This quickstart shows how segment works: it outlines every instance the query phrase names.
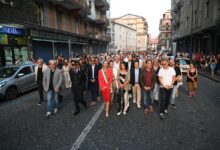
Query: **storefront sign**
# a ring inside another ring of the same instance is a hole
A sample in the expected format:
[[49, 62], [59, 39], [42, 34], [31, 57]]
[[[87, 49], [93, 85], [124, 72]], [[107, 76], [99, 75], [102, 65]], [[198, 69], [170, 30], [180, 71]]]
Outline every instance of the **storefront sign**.
[[25, 31], [21, 29], [10, 27], [2, 26], [4, 27], [0, 28], [0, 33], [8, 34], [19, 35], [25, 35]]

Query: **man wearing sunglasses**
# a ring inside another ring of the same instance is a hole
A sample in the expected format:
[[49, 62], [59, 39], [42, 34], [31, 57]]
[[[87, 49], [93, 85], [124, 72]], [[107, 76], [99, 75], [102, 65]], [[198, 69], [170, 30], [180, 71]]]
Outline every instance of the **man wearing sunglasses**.
[[159, 71], [158, 75], [160, 83], [160, 114], [160, 118], [163, 119], [164, 119], [164, 113], [167, 114], [168, 112], [168, 107], [172, 92], [175, 79], [176, 73], [174, 69], [175, 68], [169, 67], [169, 60], [167, 59], [163, 59], [162, 62], [162, 67]]

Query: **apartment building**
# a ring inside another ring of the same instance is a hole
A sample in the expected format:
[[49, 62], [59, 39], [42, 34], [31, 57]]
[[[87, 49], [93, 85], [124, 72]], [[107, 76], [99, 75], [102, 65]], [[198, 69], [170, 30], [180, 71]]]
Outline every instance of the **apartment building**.
[[123, 24], [113, 21], [111, 23], [111, 37], [112, 41], [111, 46], [111, 52], [116, 53], [120, 50], [122, 52], [129, 52], [138, 50], [136, 48], [136, 31], [135, 29]]
[[177, 44], [177, 51], [187, 52], [191, 54], [196, 52], [200, 52], [204, 54], [214, 54], [220, 52], [220, 0], [172, 0], [172, 6], [171, 4], [173, 18], [172, 23], [173, 39]]
[[171, 25], [171, 18], [172, 20], [171, 14], [171, 10], [169, 10], [164, 13], [163, 12], [163, 16], [160, 20], [159, 29], [160, 33], [159, 34], [158, 49], [161, 50], [171, 50], [172, 39], [171, 36], [172, 38]]
[[112, 19], [114, 21], [119, 23], [124, 24], [130, 27], [135, 29], [137, 33], [136, 35], [137, 37], [137, 41], [136, 46], [137, 44], [137, 50], [141, 51], [146, 50], [148, 49], [149, 39], [148, 28], [148, 24], [145, 18], [144, 17], [132, 14], [128, 14], [126, 15], [125, 15], [121, 17]]
[[158, 44], [159, 40], [158, 37], [154, 37], [156, 38], [151, 39], [150, 45], [150, 49], [153, 50], [157, 50], [158, 48]]
[[110, 6], [109, 0], [33, 0], [0, 0], [0, 50], [1, 54], [0, 59], [2, 66], [14, 63], [19, 56], [24, 62], [28, 58], [35, 58], [41, 57], [47, 60], [54, 58], [61, 53], [66, 58], [85, 53], [98, 53], [105, 52], [107, 46], [110, 41], [110, 37], [106, 33], [110, 18], [109, 14]]

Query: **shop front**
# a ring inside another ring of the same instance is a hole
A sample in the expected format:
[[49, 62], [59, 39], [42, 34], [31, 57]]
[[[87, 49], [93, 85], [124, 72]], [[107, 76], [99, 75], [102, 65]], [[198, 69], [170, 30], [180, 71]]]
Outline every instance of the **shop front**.
[[83, 53], [83, 50], [87, 42], [85, 38], [74, 36], [67, 35], [50, 32], [40, 31], [35, 30], [31, 30], [30, 33], [31, 38], [32, 42], [33, 58], [36, 59], [40, 57], [44, 59], [46, 62], [51, 59], [56, 59], [58, 55], [62, 54], [64, 57], [65, 58], [69, 58]]
[[25, 34], [25, 30], [11, 27], [4, 26], [0, 26], [0, 67], [7, 65], [15, 64], [16, 60], [18, 60], [18, 59], [22, 62], [26, 62], [28, 57], [27, 44], [27, 38]]

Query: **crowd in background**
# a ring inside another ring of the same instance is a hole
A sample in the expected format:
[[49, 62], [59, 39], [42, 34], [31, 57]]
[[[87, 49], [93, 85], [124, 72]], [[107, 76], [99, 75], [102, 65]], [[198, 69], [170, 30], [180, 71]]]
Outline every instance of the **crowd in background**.
[[[81, 110], [80, 105], [87, 111], [88, 104], [93, 107], [101, 98], [105, 104], [105, 116], [109, 117], [109, 107], [115, 102], [117, 102], [117, 115], [126, 115], [132, 102], [139, 109], [143, 108], [144, 114], [149, 114], [155, 111], [155, 106], [158, 106], [159, 117], [163, 119], [168, 112], [168, 107], [176, 108], [176, 97], [178, 97], [178, 87], [183, 84], [183, 77], [178, 62], [175, 61], [175, 58], [171, 58], [163, 54], [161, 55], [149, 54], [145, 52], [141, 52], [137, 53], [122, 53], [115, 55], [102, 54], [98, 55], [87, 55], [79, 56], [70, 59], [66, 59], [61, 55], [58, 56], [57, 60], [51, 60], [47, 66], [40, 57], [37, 61], [37, 65], [35, 70], [37, 83], [39, 88], [40, 101], [37, 105], [41, 105], [46, 101], [43, 97], [43, 91], [46, 91], [47, 95], [47, 112], [46, 117], [49, 118], [60, 110], [60, 102], [62, 98], [61, 91], [70, 88], [73, 95], [73, 99], [75, 104], [75, 110], [74, 115], [78, 115]], [[187, 74], [187, 83], [189, 90], [189, 96], [194, 98], [197, 85], [197, 77], [198, 75], [197, 70], [191, 63], [189, 72]], [[85, 99], [84, 95], [87, 91], [92, 96], [90, 101]]]

